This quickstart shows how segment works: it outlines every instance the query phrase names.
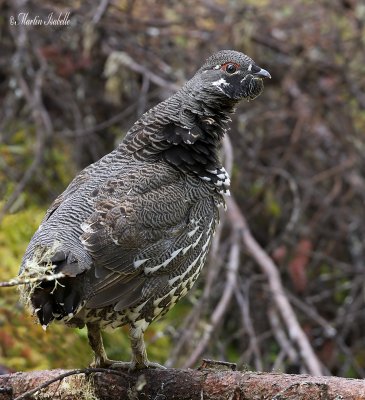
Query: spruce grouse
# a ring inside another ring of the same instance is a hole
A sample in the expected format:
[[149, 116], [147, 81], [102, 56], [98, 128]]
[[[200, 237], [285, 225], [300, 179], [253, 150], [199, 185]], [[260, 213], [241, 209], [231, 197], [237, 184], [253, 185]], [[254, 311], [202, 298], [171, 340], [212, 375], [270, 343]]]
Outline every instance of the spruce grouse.
[[[47, 278], [22, 287], [22, 300], [33, 310], [44, 330], [52, 320], [59, 320], [70, 326], [82, 327], [87, 325], [89, 342], [94, 352], [94, 366], [109, 366], [133, 368], [158, 367], [157, 363], [148, 362], [143, 336], [150, 323], [163, 315], [177, 303], [191, 288], [203, 267], [218, 220], [218, 207], [225, 204], [223, 195], [229, 194], [230, 180], [218, 157], [219, 146], [236, 105], [242, 99], [255, 99], [263, 90], [262, 78], [270, 77], [269, 73], [256, 65], [252, 59], [238, 51], [224, 50], [211, 56], [190, 80], [175, 94], [145, 113], [131, 128], [124, 139], [116, 149], [79, 173], [64, 192], [52, 204], [26, 250], [20, 270], [21, 277]], [[107, 359], [100, 331], [106, 327], [116, 328], [129, 324], [132, 350], [132, 363], [116, 362]]]

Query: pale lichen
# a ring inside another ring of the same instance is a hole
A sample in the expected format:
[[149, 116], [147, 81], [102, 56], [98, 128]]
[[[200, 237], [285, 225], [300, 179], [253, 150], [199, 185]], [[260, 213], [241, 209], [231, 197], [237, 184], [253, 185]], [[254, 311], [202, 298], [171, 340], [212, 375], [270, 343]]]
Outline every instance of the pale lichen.
[[62, 285], [58, 280], [66, 275], [60, 272], [55, 272], [55, 266], [50, 259], [57, 253], [61, 246], [60, 242], [55, 241], [51, 247], [39, 247], [35, 250], [32, 258], [27, 260], [23, 269], [19, 276], [11, 281], [14, 284], [18, 285], [20, 293], [20, 299], [23, 304], [28, 307], [34, 312], [31, 302], [31, 298], [35, 290], [40, 287], [42, 282], [47, 281], [55, 281], [54, 291], [57, 285]]

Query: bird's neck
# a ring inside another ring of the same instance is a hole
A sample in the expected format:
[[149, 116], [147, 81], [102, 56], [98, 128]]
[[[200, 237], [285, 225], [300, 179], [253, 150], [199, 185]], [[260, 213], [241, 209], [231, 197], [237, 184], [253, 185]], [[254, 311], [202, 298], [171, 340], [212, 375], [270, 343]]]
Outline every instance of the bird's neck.
[[218, 155], [221, 142], [228, 129], [229, 113], [233, 112], [233, 104], [227, 104], [223, 106], [217, 101], [204, 101], [199, 93], [186, 92], [182, 90], [150, 110], [141, 117], [130, 130], [118, 149], [129, 154], [137, 160], [151, 162], [162, 160], [173, 166], [184, 173], [196, 175], [221, 194], [228, 194], [229, 178], [220, 161]]

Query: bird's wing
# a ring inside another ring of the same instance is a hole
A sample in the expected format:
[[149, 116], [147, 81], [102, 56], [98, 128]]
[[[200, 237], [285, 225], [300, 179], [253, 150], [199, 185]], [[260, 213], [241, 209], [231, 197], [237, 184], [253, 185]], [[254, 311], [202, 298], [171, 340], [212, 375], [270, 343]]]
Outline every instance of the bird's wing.
[[52, 215], [64, 201], [65, 199], [69, 197], [78, 190], [80, 189], [80, 187], [88, 181], [90, 177], [89, 172], [88, 174], [89, 167], [87, 167], [76, 176], [69, 185], [64, 192], [59, 195], [53, 202], [47, 211], [42, 222], [42, 223], [48, 220]]
[[[166, 285], [167, 276], [181, 265], [183, 257], [194, 257], [193, 245], [207, 224], [208, 219], [212, 219], [213, 210], [212, 197], [208, 195], [200, 199], [194, 191], [199, 189], [187, 185], [184, 176], [164, 164], [150, 164], [147, 168], [129, 174], [127, 179], [122, 176], [114, 178], [101, 188], [95, 201], [95, 211], [83, 225], [84, 233], [81, 237], [82, 243], [94, 260], [95, 278], [92, 284], [92, 294], [85, 306], [92, 308], [104, 307], [113, 304], [117, 311], [135, 305], [160, 285]], [[197, 180], [197, 186], [201, 183]]]

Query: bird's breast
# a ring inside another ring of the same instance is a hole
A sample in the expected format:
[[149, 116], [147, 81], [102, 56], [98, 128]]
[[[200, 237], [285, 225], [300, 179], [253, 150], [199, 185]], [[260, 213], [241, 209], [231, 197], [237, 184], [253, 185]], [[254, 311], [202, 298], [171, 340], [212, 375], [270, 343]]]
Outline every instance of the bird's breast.
[[83, 310], [85, 322], [94, 322], [99, 324], [104, 328], [116, 328], [128, 323], [134, 326], [148, 325], [165, 314], [183, 297], [188, 293], [196, 281], [206, 261], [208, 253], [214, 233], [216, 225], [218, 221], [215, 212], [209, 221], [197, 220], [191, 224], [191, 229], [186, 233], [187, 237], [184, 246], [177, 249], [171, 249], [171, 251], [164, 259], [154, 263], [146, 263], [144, 271], [147, 277], [145, 288], [146, 296], [135, 306], [117, 312], [114, 305], [98, 309], [93, 309]]

